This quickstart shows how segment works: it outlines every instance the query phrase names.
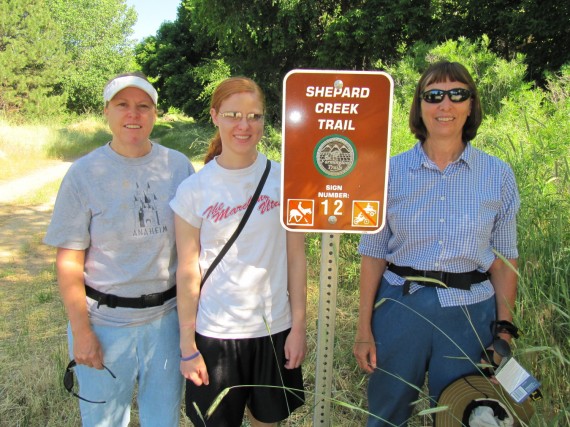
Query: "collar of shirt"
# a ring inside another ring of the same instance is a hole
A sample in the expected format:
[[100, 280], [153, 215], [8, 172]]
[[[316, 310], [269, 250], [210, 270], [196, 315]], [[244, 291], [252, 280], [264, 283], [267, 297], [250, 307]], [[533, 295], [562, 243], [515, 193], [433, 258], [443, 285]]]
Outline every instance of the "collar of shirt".
[[[418, 141], [413, 150], [414, 158], [411, 165], [411, 169], [415, 170], [419, 169], [423, 167], [430, 169], [438, 169], [437, 165], [428, 157], [423, 148], [423, 144]], [[465, 143], [465, 148], [459, 158], [447, 166], [453, 166], [460, 164], [465, 164], [471, 169], [473, 166], [473, 149], [470, 143]]]

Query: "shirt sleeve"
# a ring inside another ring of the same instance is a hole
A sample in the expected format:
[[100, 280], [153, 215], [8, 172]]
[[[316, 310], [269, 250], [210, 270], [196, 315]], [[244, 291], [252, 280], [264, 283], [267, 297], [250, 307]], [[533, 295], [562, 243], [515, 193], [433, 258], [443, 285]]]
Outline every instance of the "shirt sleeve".
[[[384, 226], [378, 233], [370, 234], [362, 234], [358, 248], [360, 255], [381, 259], [386, 259], [388, 252], [388, 244], [393, 234], [389, 224], [388, 218], [386, 218]], [[397, 168], [394, 157], [390, 159], [390, 161], [387, 190], [387, 203], [390, 203], [390, 197], [394, 187], [393, 178], [393, 171]]]
[[91, 242], [90, 235], [91, 212], [86, 202], [82, 196], [85, 192], [81, 190], [79, 183], [74, 179], [73, 170], [75, 169], [70, 169], [64, 178], [60, 187], [54, 207], [51, 221], [44, 239], [44, 243], [51, 246], [75, 250], [83, 250], [89, 247]]
[[386, 259], [388, 251], [388, 243], [391, 233], [387, 224], [379, 233], [362, 235], [358, 248], [359, 252], [362, 256], [368, 256], [381, 259]]
[[193, 174], [181, 183], [178, 188], [175, 196], [170, 202], [170, 207], [178, 216], [191, 225], [197, 228], [200, 228], [202, 224], [202, 219], [196, 212], [196, 208], [199, 204], [196, 198], [197, 193], [193, 189], [198, 176]]
[[501, 179], [501, 208], [498, 214], [492, 231], [491, 240], [491, 246], [503, 256], [509, 259], [513, 259], [518, 257], [517, 242], [516, 217], [520, 207], [520, 197], [518, 191], [514, 174], [512, 170], [509, 166], [505, 165]]

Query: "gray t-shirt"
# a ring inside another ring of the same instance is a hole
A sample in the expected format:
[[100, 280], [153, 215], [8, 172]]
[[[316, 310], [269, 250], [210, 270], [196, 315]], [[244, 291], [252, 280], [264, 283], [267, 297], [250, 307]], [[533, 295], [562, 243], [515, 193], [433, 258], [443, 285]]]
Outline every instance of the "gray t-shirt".
[[[153, 143], [151, 153], [139, 158], [126, 158], [113, 151], [108, 144], [95, 150], [74, 163], [64, 178], [57, 197], [51, 222], [44, 240], [46, 244], [57, 247], [86, 251], [84, 274], [86, 284], [102, 292], [127, 297], [137, 297], [144, 294], [162, 292], [174, 286], [177, 262], [173, 221], [173, 214], [168, 204], [175, 194], [179, 184], [194, 171], [188, 159], [181, 153]], [[142, 309], [100, 306], [94, 300], [87, 298], [90, 319], [95, 324], [114, 326], [134, 326], [152, 321], [173, 308], [177, 304], [174, 298], [162, 306]]]

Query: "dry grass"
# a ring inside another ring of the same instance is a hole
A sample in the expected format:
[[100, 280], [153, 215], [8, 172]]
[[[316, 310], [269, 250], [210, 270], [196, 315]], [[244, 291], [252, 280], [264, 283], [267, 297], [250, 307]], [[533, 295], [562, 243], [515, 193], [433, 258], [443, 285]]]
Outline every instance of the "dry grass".
[[[91, 141], [94, 135], [99, 134], [104, 135], [109, 134], [106, 125], [100, 118], [88, 117], [69, 126], [55, 124], [45, 125], [22, 125], [16, 126], [0, 121], [0, 182], [16, 178], [36, 170], [56, 164], [66, 156], [72, 158], [84, 153], [92, 148], [83, 141]], [[68, 155], [58, 148], [64, 145], [76, 147], [73, 154]]]
[[51, 131], [46, 126], [24, 126], [14, 127], [0, 122], [0, 182], [11, 179], [15, 177], [23, 175], [29, 172], [54, 163], [53, 159], [47, 159], [44, 151], [45, 147], [49, 140]]

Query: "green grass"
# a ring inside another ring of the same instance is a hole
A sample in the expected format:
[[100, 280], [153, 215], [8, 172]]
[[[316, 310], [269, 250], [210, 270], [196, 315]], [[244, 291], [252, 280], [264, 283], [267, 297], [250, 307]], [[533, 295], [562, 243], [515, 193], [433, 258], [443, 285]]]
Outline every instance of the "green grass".
[[[544, 400], [535, 403], [536, 414], [531, 423], [533, 427], [570, 425], [570, 214], [570, 184], [567, 157], [570, 152], [570, 143], [564, 125], [557, 134], [551, 120], [559, 120], [559, 114], [541, 118], [541, 125], [528, 126], [520, 107], [499, 119], [486, 121], [476, 142], [478, 146], [508, 161], [516, 173], [522, 201], [518, 224], [521, 277], [515, 319], [524, 334], [514, 344], [514, 356], [541, 381]], [[66, 393], [61, 383], [67, 357], [66, 332], [66, 317], [58, 294], [53, 264], [54, 250], [40, 244], [41, 233], [31, 236], [11, 263], [0, 264], [0, 386], [0, 426], [48, 426], [69, 427], [79, 425], [78, 402]], [[342, 403], [332, 403], [332, 426], [363, 426], [365, 421], [367, 377], [359, 371], [352, 353], [358, 306], [359, 257], [357, 253], [358, 235], [345, 234], [340, 238], [332, 398]], [[12, 126], [1, 123], [0, 144], [0, 180], [18, 176], [57, 159], [72, 160], [109, 140], [110, 135], [102, 119], [85, 118], [72, 125]], [[317, 340], [317, 318], [319, 298], [320, 234], [309, 234], [307, 238], [310, 283], [308, 293], [308, 353], [304, 368], [308, 391], [307, 404], [293, 415], [285, 426], [311, 426], [312, 422]], [[170, 116], [158, 120], [152, 136], [163, 144], [181, 151], [199, 165], [214, 129], [184, 117]], [[406, 108], [395, 108], [392, 153], [396, 154], [411, 146], [414, 140], [406, 133]], [[23, 206], [33, 207], [50, 201], [57, 189], [58, 182], [47, 185], [35, 194], [16, 201], [0, 219], [0, 224], [5, 223], [12, 208]], [[279, 159], [279, 131], [268, 128], [261, 148], [270, 158]], [[427, 425], [429, 416], [415, 416], [411, 426]], [[135, 405], [132, 425], [138, 425]], [[417, 411], [428, 407], [422, 402]], [[183, 419], [182, 426], [190, 426], [189, 422]], [[8, 173], [3, 166], [10, 164]]]

